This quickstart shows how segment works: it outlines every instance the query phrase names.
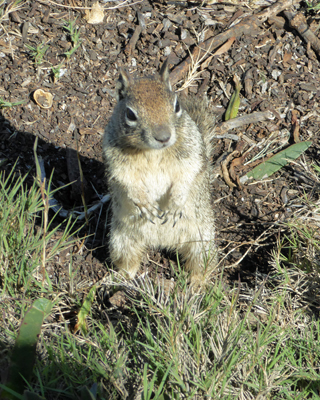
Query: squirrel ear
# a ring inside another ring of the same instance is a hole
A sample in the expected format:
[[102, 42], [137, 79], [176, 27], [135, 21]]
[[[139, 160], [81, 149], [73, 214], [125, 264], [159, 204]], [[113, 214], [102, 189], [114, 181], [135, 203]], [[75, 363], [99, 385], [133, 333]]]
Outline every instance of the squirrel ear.
[[125, 94], [132, 81], [132, 78], [127, 70], [123, 68], [120, 68], [120, 73], [118, 81], [116, 85], [117, 93], [117, 99], [118, 101], [125, 97]]
[[168, 57], [163, 64], [161, 68], [159, 73], [160, 75], [160, 79], [166, 84], [170, 91], [172, 88], [169, 79], [169, 57]]

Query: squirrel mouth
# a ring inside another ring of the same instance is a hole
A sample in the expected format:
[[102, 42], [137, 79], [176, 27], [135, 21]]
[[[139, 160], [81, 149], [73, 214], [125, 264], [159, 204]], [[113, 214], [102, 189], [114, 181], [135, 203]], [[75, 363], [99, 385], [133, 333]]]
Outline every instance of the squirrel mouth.
[[160, 141], [154, 138], [153, 143], [151, 145], [152, 148], [157, 149], [163, 149], [172, 146], [175, 142], [175, 138], [172, 136], [171, 136], [167, 139], [169, 140], [161, 141]]

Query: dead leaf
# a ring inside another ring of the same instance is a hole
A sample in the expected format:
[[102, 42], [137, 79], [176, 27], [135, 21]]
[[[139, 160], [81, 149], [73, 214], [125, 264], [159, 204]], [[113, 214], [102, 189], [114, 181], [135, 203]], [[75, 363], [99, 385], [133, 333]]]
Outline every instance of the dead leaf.
[[296, 143], [300, 142], [299, 133], [299, 128], [298, 111], [296, 110], [292, 110], [292, 117], [291, 122], [294, 128], [293, 134], [294, 142]]
[[227, 166], [230, 161], [235, 157], [238, 157], [240, 153], [238, 153], [240, 152], [236, 150], [234, 151], [226, 157], [226, 158], [221, 164], [221, 168], [224, 180], [230, 188], [231, 190], [235, 187], [238, 186], [232, 182], [230, 178], [229, 172]]
[[229, 172], [230, 175], [233, 180], [236, 181], [237, 179], [237, 175], [235, 171], [235, 167], [241, 166], [243, 163], [244, 157], [238, 157], [233, 159], [230, 165]]
[[233, 43], [235, 41], [236, 37], [232, 37], [228, 39], [227, 42], [222, 45], [213, 55], [215, 56], [220, 55], [228, 51]]
[[98, 24], [103, 22], [104, 18], [104, 8], [100, 5], [99, 1], [95, 1], [97, 2], [93, 3], [91, 10], [85, 10], [85, 18], [89, 24]]
[[208, 57], [201, 66], [201, 69], [202, 71], [207, 69], [210, 64], [213, 57], [213, 55], [212, 55]]
[[79, 131], [80, 135], [96, 134], [97, 132], [97, 130], [96, 129], [88, 128], [79, 128]]
[[292, 54], [287, 52], [285, 52], [283, 58], [283, 62], [286, 63], [291, 60], [292, 56]]

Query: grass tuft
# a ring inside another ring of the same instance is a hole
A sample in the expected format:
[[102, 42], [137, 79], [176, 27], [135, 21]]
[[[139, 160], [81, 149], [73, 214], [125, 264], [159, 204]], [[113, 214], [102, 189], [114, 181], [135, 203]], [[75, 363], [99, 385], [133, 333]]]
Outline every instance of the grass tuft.
[[[45, 397], [78, 398], [82, 396], [99, 399], [185, 399], [189, 400], [212, 399], [315, 399], [319, 397], [320, 368], [320, 322], [318, 314], [320, 303], [319, 248], [319, 199], [306, 195], [300, 199], [301, 208], [282, 228], [285, 232], [274, 249], [272, 267], [268, 276], [256, 273], [254, 284], [248, 285], [240, 281], [232, 287], [226, 285], [223, 276], [216, 277], [204, 293], [195, 293], [188, 284], [188, 276], [178, 267], [174, 282], [159, 278], [152, 280], [147, 273], [130, 282], [108, 274], [103, 283], [82, 283], [78, 285], [73, 281], [72, 260], [71, 254], [69, 285], [57, 286], [47, 273], [47, 265], [57, 252], [70, 245], [71, 221], [53, 227], [52, 220], [48, 217], [51, 180], [46, 183], [39, 176], [33, 185], [26, 187], [26, 177], [21, 177], [13, 171], [8, 175], [0, 174], [0, 280], [2, 313], [0, 317], [0, 342], [2, 358], [0, 368], [7, 369], [9, 349], [13, 346], [19, 325], [33, 299], [44, 295], [53, 302], [52, 312], [43, 325], [37, 348], [37, 358], [33, 373], [27, 386], [30, 392]], [[313, 167], [305, 171], [316, 189], [319, 182], [319, 169]], [[119, 298], [121, 302], [111, 308], [106, 289]]]

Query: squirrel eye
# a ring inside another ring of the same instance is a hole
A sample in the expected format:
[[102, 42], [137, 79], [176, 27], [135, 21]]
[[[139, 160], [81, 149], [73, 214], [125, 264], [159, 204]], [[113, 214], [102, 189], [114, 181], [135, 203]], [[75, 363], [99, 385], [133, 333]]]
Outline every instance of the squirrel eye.
[[126, 116], [129, 121], [135, 121], [137, 120], [137, 116], [136, 115], [133, 111], [133, 110], [128, 107], [127, 106], [126, 112]]
[[175, 112], [178, 113], [179, 113], [181, 109], [180, 104], [178, 100], [179, 99], [176, 99], [175, 108]]

